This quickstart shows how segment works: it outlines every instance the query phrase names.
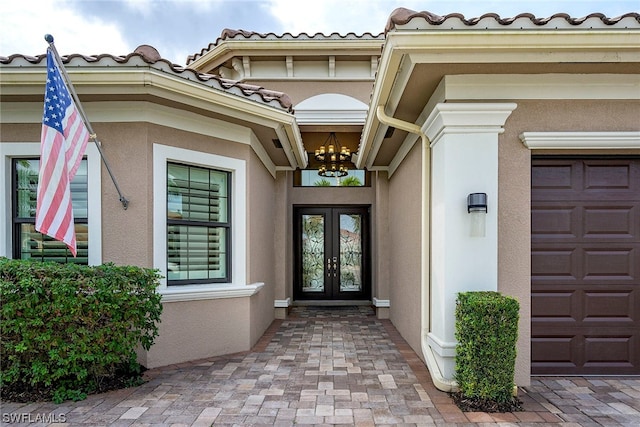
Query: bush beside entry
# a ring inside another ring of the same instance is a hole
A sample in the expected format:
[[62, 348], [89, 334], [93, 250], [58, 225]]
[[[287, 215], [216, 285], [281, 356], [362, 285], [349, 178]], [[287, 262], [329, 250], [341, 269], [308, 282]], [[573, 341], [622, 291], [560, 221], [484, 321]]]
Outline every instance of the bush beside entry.
[[458, 293], [455, 314], [455, 336], [458, 342], [455, 355], [456, 369], [455, 378], [459, 387], [459, 393], [454, 398], [460, 407], [463, 400], [470, 410], [481, 410], [487, 412], [507, 412], [518, 409], [518, 401], [513, 395], [517, 337], [518, 333], [519, 303], [513, 298], [489, 291]]
[[0, 383], [3, 399], [20, 398], [20, 393], [25, 393], [30, 400], [35, 396], [60, 402], [68, 399], [81, 400], [89, 393], [102, 391], [117, 375], [140, 378], [141, 369], [136, 360], [136, 349], [139, 345], [148, 350], [158, 334], [158, 325], [162, 309], [161, 297], [156, 291], [160, 277], [156, 270], [109, 264], [94, 267], [71, 264], [44, 263], [0, 258], [0, 354], [1, 360]]

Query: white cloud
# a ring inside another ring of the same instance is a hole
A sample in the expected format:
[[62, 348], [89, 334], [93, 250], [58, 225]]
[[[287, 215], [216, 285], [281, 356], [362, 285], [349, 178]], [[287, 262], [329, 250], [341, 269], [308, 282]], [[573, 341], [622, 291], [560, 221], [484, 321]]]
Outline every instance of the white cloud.
[[388, 19], [394, 8], [401, 7], [419, 11], [427, 10], [440, 15], [459, 12], [470, 18], [494, 11], [503, 17], [510, 17], [523, 12], [530, 12], [540, 17], [546, 17], [558, 12], [566, 12], [575, 17], [580, 17], [592, 12], [601, 12], [611, 17], [627, 12], [637, 12], [640, 5], [637, 0], [490, 0], [481, 2], [477, 0], [199, 0], [123, 0], [119, 2], [103, 0], [0, 0], [0, 56], [8, 56], [15, 53], [36, 55], [45, 53], [47, 45], [42, 36], [48, 32], [55, 37], [56, 45], [61, 54], [80, 53], [89, 55], [105, 53], [120, 55], [130, 53], [139, 43], [153, 44], [165, 58], [183, 64], [186, 57], [213, 42], [223, 28], [240, 28], [251, 31], [265, 31], [314, 34], [320, 32], [328, 35], [333, 32], [362, 34], [368, 32], [375, 34], [383, 32]]
[[17, 53], [34, 56], [45, 53], [48, 45], [44, 38], [44, 34], [53, 34], [55, 45], [61, 56], [73, 53], [92, 54], [108, 53], [120, 55], [130, 53], [135, 47], [128, 46], [122, 37], [119, 30], [115, 25], [94, 18], [88, 19], [72, 9], [65, 1], [30, 0], [28, 3], [24, 1], [0, 1], [0, 56], [8, 56]]
[[382, 32], [389, 16], [393, 10], [400, 2], [386, 0], [382, 1], [353, 0], [347, 2], [343, 0], [322, 0], [313, 2], [294, 0], [275, 0], [270, 3], [269, 10], [274, 17], [286, 31], [295, 34], [305, 32], [311, 35], [320, 32], [327, 35], [333, 32], [344, 34], [351, 32], [358, 34], [369, 32], [376, 34]]
[[304, 32], [309, 34], [338, 32], [344, 34], [351, 32], [358, 34], [369, 32], [376, 34], [383, 31], [389, 17], [395, 8], [402, 7], [417, 11], [428, 11], [441, 15], [452, 13], [461, 13], [468, 18], [478, 17], [486, 13], [497, 13], [503, 17], [511, 17], [521, 13], [529, 12], [539, 17], [547, 17], [556, 13], [565, 12], [575, 17], [581, 17], [594, 12], [601, 12], [611, 17], [617, 16], [623, 13], [637, 11], [639, 4], [636, 0], [525, 0], [521, 1], [505, 0], [489, 0], [481, 2], [474, 0], [452, 0], [448, 1], [436, 0], [318, 0], [314, 1], [304, 0], [274, 0], [269, 2], [268, 8], [275, 19], [285, 31], [297, 34]]

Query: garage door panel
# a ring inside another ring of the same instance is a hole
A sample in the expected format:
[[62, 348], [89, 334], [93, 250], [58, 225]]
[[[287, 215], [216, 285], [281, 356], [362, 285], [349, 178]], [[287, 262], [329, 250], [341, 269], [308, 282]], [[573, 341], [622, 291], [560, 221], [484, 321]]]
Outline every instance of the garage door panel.
[[577, 370], [582, 371], [581, 375], [624, 375], [637, 373], [636, 367], [640, 362], [637, 348], [639, 343], [632, 332], [622, 333], [612, 337], [607, 331], [605, 336], [596, 333], [585, 335], [571, 335], [570, 331], [558, 327], [556, 335], [538, 335], [532, 334], [532, 370], [543, 372], [548, 375], [563, 374]]
[[556, 249], [548, 247], [538, 247], [532, 250], [532, 275], [535, 280], [547, 280], [551, 279], [558, 280], [573, 280], [580, 275], [577, 263], [579, 260], [579, 254], [574, 249]]
[[552, 235], [556, 237], [560, 237], [573, 239], [577, 237], [577, 232], [576, 209], [564, 206], [536, 206], [535, 212], [532, 216], [532, 236], [539, 237], [544, 237], [548, 235]]
[[602, 159], [600, 160], [583, 160], [584, 164], [584, 192], [585, 197], [589, 197], [594, 193], [611, 200], [637, 200], [637, 196], [640, 184], [640, 165], [637, 159]]
[[531, 267], [532, 285], [548, 283], [550, 281], [555, 281], [562, 285], [571, 282], [578, 284], [596, 285], [600, 283], [607, 285], [638, 283], [640, 279], [640, 267], [637, 262], [640, 258], [640, 244], [633, 248], [626, 244], [610, 244], [608, 249], [599, 249], [593, 242], [576, 245], [562, 242], [557, 244], [553, 247], [548, 244], [532, 244], [531, 255]]
[[544, 375], [619, 375], [640, 374], [640, 158], [570, 158], [560, 159], [548, 157], [532, 160], [531, 300], [532, 304], [532, 373]]
[[532, 169], [532, 200], [592, 200], [622, 200], [637, 201], [637, 195], [640, 190], [640, 166], [637, 159], [578, 159], [548, 160], [536, 159]]
[[567, 201], [557, 201], [553, 202], [537, 202], [532, 208], [532, 215], [531, 232], [533, 240], [553, 238], [555, 242], [559, 239], [567, 239], [571, 242], [582, 239], [586, 241], [605, 240], [635, 241], [639, 233], [640, 221], [640, 207], [625, 203], [600, 201], [596, 202], [590, 201], [573, 201], [571, 206], [567, 206]]
[[556, 282], [552, 282], [536, 286], [531, 295], [532, 312], [536, 315], [532, 318], [532, 324], [549, 324], [549, 322], [558, 322], [557, 327], [566, 326], [568, 322], [575, 322], [574, 326], [582, 328], [595, 327], [632, 327], [637, 324], [640, 313], [640, 290], [637, 286], [621, 285], [612, 285], [597, 287], [585, 285], [560, 284]]
[[626, 324], [632, 326], [637, 316], [637, 296], [638, 292], [627, 289], [614, 290], [613, 288], [601, 291], [588, 291], [583, 293], [584, 297], [584, 321], [601, 324], [606, 322], [610, 322], [621, 328]]
[[576, 297], [576, 291], [551, 290], [532, 292], [532, 298], [531, 296], [532, 311], [536, 313], [535, 321], [542, 322], [551, 320], [558, 322], [563, 321], [576, 322], [576, 314], [572, 307], [574, 307], [573, 301]]
[[584, 238], [606, 239], [611, 240], [611, 239], [632, 240], [638, 233], [638, 208], [627, 203], [626, 205], [600, 206], [585, 206], [583, 215], [584, 221]]
[[584, 172], [585, 183], [584, 187], [586, 191], [593, 190], [631, 190], [631, 162], [623, 161], [613, 162], [596, 160], [594, 161], [585, 161], [585, 174]]
[[573, 180], [575, 177], [575, 172], [573, 174], [574, 162], [568, 161], [564, 162], [559, 162], [547, 163], [541, 162], [534, 168], [532, 168], [532, 191], [541, 189], [546, 192], [553, 191], [560, 192], [573, 191], [574, 185]]
[[532, 336], [532, 359], [538, 365], [561, 366], [565, 368], [574, 368], [578, 365], [574, 362], [574, 358], [576, 343], [576, 337], [567, 335], [565, 336]]
[[632, 334], [617, 336], [586, 336], [584, 339], [584, 366], [588, 368], [605, 368], [610, 369], [618, 367], [625, 368], [632, 368], [634, 364], [634, 359], [636, 359], [636, 343]]
[[582, 251], [583, 255], [584, 276], [585, 280], [595, 280], [600, 281], [604, 280], [627, 281], [633, 281], [635, 278], [635, 270], [637, 262], [638, 253], [632, 248], [618, 248], [612, 247], [608, 249], [599, 250], [594, 248], [587, 248]]

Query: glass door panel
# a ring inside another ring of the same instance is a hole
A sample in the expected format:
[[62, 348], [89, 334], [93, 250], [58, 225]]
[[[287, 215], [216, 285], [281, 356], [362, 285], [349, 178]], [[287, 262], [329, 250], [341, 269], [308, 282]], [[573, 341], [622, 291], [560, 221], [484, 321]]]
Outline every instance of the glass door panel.
[[302, 266], [302, 292], [321, 293], [325, 291], [324, 273], [325, 247], [325, 217], [321, 214], [313, 215], [302, 215], [301, 258]]
[[340, 271], [340, 292], [362, 292], [362, 258], [363, 254], [362, 247], [362, 216], [359, 214], [340, 214], [339, 219], [340, 228], [339, 235]]
[[367, 299], [370, 295], [370, 287], [368, 283], [368, 207], [306, 207], [294, 209], [295, 221], [295, 271], [294, 298], [301, 300], [348, 300]]

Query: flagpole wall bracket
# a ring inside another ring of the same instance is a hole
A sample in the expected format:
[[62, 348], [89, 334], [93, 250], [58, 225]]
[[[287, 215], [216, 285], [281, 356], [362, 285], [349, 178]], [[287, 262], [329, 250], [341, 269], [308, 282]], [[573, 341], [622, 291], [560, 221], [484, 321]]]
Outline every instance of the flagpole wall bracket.
[[55, 57], [68, 88], [75, 102], [77, 109], [81, 116], [90, 135], [90, 139], [92, 139], [98, 149], [101, 158], [106, 168], [117, 191], [124, 210], [127, 210], [129, 204], [129, 200], [125, 198], [120, 189], [102, 150], [101, 144], [96, 135], [83, 109], [77, 94], [63, 64], [62, 60], [54, 44], [54, 39], [51, 34], [47, 34], [43, 37], [49, 45]]

